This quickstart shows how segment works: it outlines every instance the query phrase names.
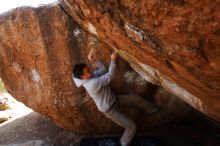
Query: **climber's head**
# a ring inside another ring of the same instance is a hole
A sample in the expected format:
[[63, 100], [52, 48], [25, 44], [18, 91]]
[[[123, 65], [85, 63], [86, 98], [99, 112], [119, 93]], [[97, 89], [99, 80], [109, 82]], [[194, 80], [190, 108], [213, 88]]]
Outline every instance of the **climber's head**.
[[85, 80], [83, 79], [90, 79], [92, 77], [92, 73], [89, 66], [88, 66], [84, 63], [79, 63], [75, 65], [73, 69], [73, 73], [75, 78], [81, 79]]

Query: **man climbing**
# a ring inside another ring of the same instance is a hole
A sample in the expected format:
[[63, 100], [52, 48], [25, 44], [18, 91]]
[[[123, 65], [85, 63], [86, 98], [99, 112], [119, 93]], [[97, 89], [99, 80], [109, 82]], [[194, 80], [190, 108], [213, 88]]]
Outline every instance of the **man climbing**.
[[[135, 135], [136, 131], [136, 126], [134, 122], [130, 119], [126, 117], [123, 113], [119, 112], [118, 107], [118, 106], [125, 105], [133, 104], [143, 109], [148, 113], [153, 113], [157, 112], [159, 108], [158, 108], [146, 100], [141, 97], [137, 95], [115, 95], [109, 86], [109, 84], [113, 77], [115, 73], [116, 67], [116, 63], [117, 55], [115, 52], [111, 54], [111, 61], [108, 70], [107, 74], [104, 65], [99, 63], [100, 68], [99, 69], [92, 72], [87, 64], [81, 63], [75, 65], [73, 71], [73, 79], [77, 87], [79, 87], [83, 86], [87, 91], [94, 101], [99, 111], [103, 112], [106, 117], [110, 119], [117, 124], [122, 127], [126, 129], [125, 130], [121, 138], [120, 137], [120, 142], [122, 146], [128, 146]], [[88, 57], [90, 61], [91, 59], [92, 51], [91, 50]]]

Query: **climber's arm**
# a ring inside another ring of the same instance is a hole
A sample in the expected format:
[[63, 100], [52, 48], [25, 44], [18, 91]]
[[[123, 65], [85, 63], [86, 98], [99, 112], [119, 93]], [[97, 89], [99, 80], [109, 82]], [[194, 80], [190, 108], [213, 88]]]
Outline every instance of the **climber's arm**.
[[108, 85], [113, 78], [116, 70], [116, 65], [115, 60], [116, 62], [117, 55], [116, 53], [112, 53], [111, 58], [111, 62], [107, 73], [101, 76], [96, 79], [96, 86], [99, 90], [100, 87]]
[[96, 64], [99, 69], [94, 71], [93, 73], [93, 77], [99, 77], [104, 74], [107, 73], [107, 69], [105, 65], [100, 61], [97, 61]]

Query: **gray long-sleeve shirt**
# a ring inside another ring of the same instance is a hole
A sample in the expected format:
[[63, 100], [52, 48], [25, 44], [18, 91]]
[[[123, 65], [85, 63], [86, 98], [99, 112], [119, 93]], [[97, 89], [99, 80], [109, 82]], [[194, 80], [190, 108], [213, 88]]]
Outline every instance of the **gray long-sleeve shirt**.
[[114, 103], [116, 100], [115, 94], [113, 92], [109, 86], [109, 84], [113, 77], [115, 73], [116, 67], [115, 61], [111, 61], [108, 71], [108, 72], [103, 75], [102, 75], [105, 71], [105, 70], [102, 65], [102, 67], [100, 69], [93, 72], [93, 78], [85, 80], [78, 79], [73, 77], [73, 79], [77, 87], [81, 87], [82, 86], [86, 89], [89, 94], [93, 99], [99, 111], [104, 112], [108, 111]]

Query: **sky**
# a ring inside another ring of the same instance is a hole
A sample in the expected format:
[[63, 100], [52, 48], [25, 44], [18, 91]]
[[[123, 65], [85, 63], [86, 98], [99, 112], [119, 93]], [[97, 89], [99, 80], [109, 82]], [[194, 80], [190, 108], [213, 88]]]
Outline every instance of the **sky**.
[[22, 6], [31, 6], [36, 7], [40, 4], [47, 4], [51, 2], [58, 1], [56, 0], [0, 0], [0, 14], [5, 12], [13, 8], [19, 7]]

